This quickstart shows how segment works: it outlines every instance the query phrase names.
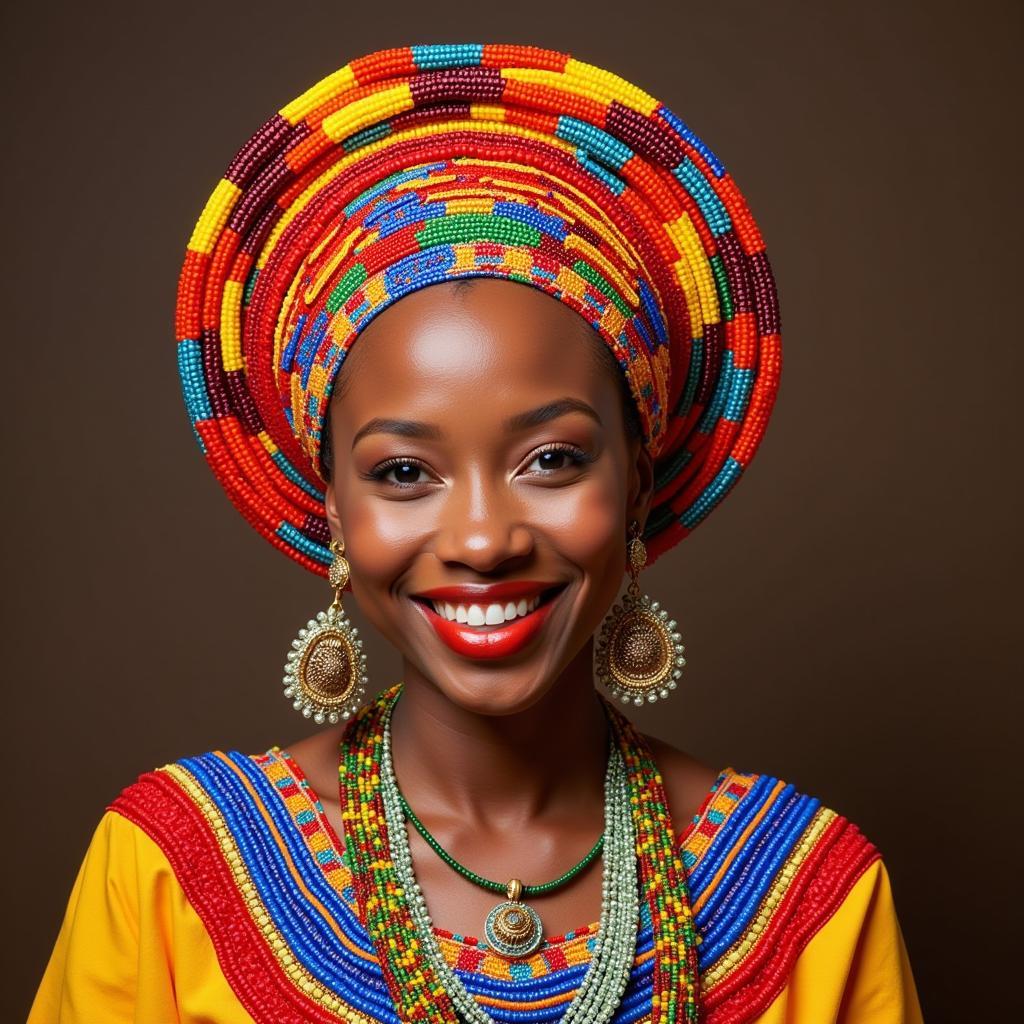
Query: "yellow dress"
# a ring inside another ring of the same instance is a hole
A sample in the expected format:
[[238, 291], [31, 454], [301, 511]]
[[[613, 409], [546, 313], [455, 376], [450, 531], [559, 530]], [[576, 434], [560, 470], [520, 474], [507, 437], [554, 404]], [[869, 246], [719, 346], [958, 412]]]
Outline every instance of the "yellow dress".
[[[100, 820], [71, 892], [66, 915], [30, 1013], [29, 1024], [226, 1024], [344, 1020], [369, 1024], [398, 1020], [382, 983], [372, 943], [361, 929], [351, 874], [321, 805], [290, 755], [275, 747], [263, 755], [215, 752], [146, 774], [115, 801]], [[714, 1024], [918, 1024], [922, 1017], [885, 867], [875, 849], [852, 824], [779, 780], [726, 768], [688, 827], [680, 847], [701, 942], [702, 1019]], [[512, 965], [474, 939], [435, 929], [445, 957], [483, 1005], [534, 1021], [558, 1021], [588, 961], [596, 925], [546, 941], [534, 956]], [[650, 982], [642, 916], [634, 973], [615, 1021], [649, 1021]]]

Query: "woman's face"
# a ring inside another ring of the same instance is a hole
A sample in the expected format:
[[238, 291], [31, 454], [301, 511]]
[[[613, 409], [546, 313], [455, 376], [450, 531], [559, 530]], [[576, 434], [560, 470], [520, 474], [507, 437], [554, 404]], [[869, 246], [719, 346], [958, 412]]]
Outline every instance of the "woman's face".
[[331, 410], [332, 478], [325, 503], [333, 535], [345, 542], [355, 600], [368, 619], [404, 656], [407, 674], [417, 673], [456, 704], [477, 713], [500, 715], [525, 710], [548, 692], [599, 627], [623, 580], [629, 521], [646, 521], [651, 493], [651, 460], [638, 438], [627, 437], [618, 382], [598, 360], [591, 329], [574, 310], [530, 285], [479, 277], [466, 288], [443, 283], [413, 292], [379, 314], [364, 330], [343, 365]]

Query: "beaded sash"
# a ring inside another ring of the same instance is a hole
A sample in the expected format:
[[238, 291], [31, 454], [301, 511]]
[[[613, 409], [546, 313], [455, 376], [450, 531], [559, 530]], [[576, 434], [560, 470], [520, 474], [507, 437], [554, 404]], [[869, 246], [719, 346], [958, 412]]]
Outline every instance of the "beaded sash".
[[[356, 1024], [396, 1024], [400, 1020], [359, 910], [351, 867], [314, 791], [288, 753], [276, 747], [261, 755], [216, 751], [181, 760], [140, 776], [109, 807], [137, 825], [160, 846], [211, 938], [224, 974], [245, 1009], [261, 1024], [299, 1024], [346, 1021]], [[761, 1014], [783, 988], [801, 950], [840, 905], [859, 876], [880, 854], [852, 823], [775, 777], [723, 769], [679, 842], [698, 936], [701, 1018], [709, 1024], [741, 1024]], [[477, 939], [436, 928], [445, 957], [473, 996], [496, 1018], [515, 1024], [545, 1024], [559, 1020], [588, 969], [596, 924], [547, 939], [534, 956], [522, 961], [506, 961]], [[614, 1024], [651, 1021], [654, 956], [651, 915], [643, 903], [634, 966]]]

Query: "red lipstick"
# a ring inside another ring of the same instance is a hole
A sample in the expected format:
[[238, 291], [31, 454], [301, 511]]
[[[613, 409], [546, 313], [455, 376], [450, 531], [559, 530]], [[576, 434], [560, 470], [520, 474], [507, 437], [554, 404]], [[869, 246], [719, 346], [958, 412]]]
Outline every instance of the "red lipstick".
[[561, 591], [551, 597], [551, 590], [562, 585], [541, 581], [510, 581], [496, 584], [470, 584], [434, 588], [415, 595], [418, 599], [431, 599], [456, 604], [474, 604], [505, 603], [544, 594], [550, 595], [532, 612], [503, 623], [489, 626], [474, 626], [450, 620], [434, 611], [433, 607], [421, 600], [414, 601], [442, 641], [453, 651], [467, 658], [480, 659], [497, 659], [517, 653], [529, 644], [539, 632], [548, 618]]

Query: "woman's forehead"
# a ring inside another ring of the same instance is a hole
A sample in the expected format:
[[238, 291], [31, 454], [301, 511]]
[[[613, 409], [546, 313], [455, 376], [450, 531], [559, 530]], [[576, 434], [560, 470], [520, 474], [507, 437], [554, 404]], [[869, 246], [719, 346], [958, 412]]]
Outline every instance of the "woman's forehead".
[[[379, 314], [354, 343], [338, 377], [345, 401], [333, 403], [332, 415], [358, 416], [372, 406], [407, 400], [443, 411], [458, 397], [460, 402], [472, 401], [475, 407], [545, 399], [556, 394], [576, 394], [594, 401], [616, 400], [617, 390], [592, 348], [604, 342], [594, 337], [583, 318], [569, 307], [534, 288], [496, 279], [476, 279], [472, 287], [454, 288], [444, 283], [415, 291]], [[463, 404], [450, 410], [455, 413], [468, 411]]]

